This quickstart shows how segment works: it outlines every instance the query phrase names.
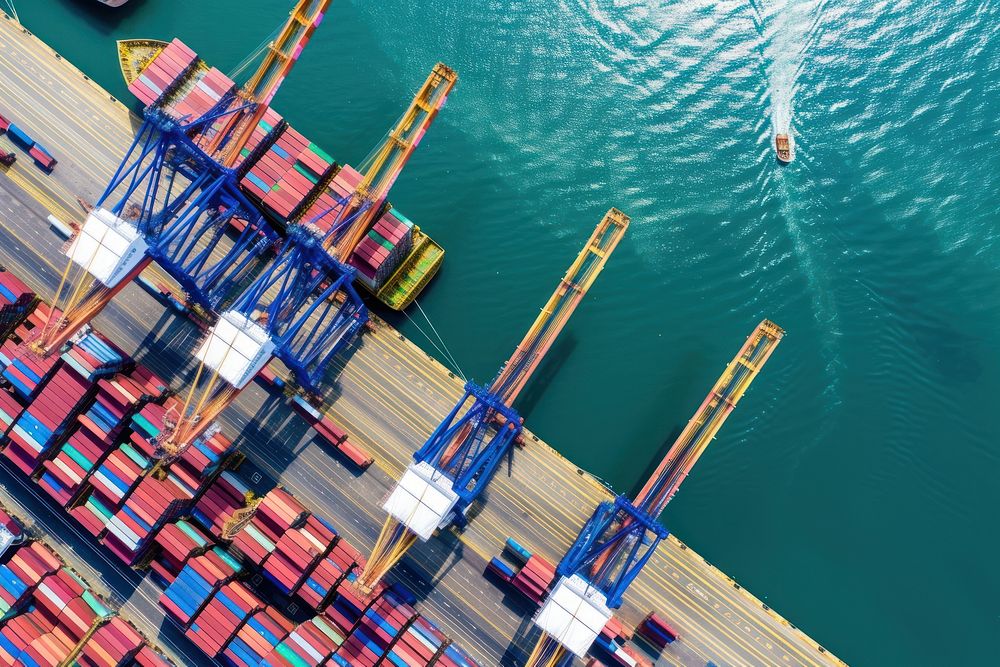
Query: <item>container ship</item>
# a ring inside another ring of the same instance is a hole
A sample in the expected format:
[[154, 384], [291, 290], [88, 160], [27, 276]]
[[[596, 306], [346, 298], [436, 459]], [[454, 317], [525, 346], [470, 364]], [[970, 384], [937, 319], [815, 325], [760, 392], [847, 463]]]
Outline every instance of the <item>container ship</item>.
[[[363, 176], [348, 164], [335, 171], [333, 158], [316, 144], [290, 126], [275, 109], [268, 108], [241, 154], [236, 168], [244, 193], [259, 205], [260, 210], [280, 227], [293, 222], [312, 222], [324, 233], [333, 222], [334, 201], [355, 190]], [[176, 118], [203, 113], [225, 95], [236, 89], [236, 84], [218, 69], [209, 66], [178, 39], [168, 42], [144, 38], [118, 41], [120, 70], [129, 89], [148, 108], [155, 108]], [[443, 248], [387, 202], [374, 224], [345, 262], [357, 270], [357, 281], [383, 303], [396, 311], [408, 307], [438, 271], [444, 257]]]

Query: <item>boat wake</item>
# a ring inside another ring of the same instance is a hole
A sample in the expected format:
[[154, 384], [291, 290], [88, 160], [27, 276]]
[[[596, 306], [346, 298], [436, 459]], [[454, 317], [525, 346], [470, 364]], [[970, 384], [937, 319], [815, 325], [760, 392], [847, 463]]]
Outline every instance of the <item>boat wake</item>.
[[[826, 270], [820, 232], [823, 207], [811, 197], [806, 184], [796, 183], [795, 175], [799, 171], [771, 170], [767, 163], [777, 207], [776, 216], [784, 226], [800, 273], [804, 281], [816, 327], [820, 331], [819, 350], [828, 379], [824, 394], [828, 408], [842, 403], [840, 388], [843, 363], [840, 350], [841, 322], [834, 290]], [[766, 96], [770, 106], [771, 131], [768, 156], [772, 155], [777, 134], [788, 134], [792, 156], [795, 152], [795, 99], [809, 50], [821, 36], [821, 20], [825, 0], [752, 0], [753, 18], [760, 36], [761, 64]], [[817, 430], [817, 443], [834, 426], [834, 420], [824, 419]], [[825, 415], [830, 416], [835, 413], [827, 408]]]
[[820, 19], [826, 0], [753, 0], [754, 21], [762, 40], [763, 59], [767, 84], [767, 95], [771, 108], [772, 142], [777, 134], [788, 134], [794, 154], [794, 99], [798, 86], [798, 80], [805, 61], [805, 55], [820, 35]]

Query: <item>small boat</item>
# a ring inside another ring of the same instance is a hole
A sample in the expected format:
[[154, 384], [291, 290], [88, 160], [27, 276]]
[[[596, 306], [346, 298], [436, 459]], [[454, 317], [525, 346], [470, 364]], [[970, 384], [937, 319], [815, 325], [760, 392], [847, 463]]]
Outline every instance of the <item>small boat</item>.
[[778, 160], [784, 163], [790, 163], [793, 159], [792, 147], [790, 138], [788, 134], [777, 134], [775, 138], [775, 147]]
[[110, 7], [119, 7], [125, 5], [129, 0], [98, 0], [100, 3]]

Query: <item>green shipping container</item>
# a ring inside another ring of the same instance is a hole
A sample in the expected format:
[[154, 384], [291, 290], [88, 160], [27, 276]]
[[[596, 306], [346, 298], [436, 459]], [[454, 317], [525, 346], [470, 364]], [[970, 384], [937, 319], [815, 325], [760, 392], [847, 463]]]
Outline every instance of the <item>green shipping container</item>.
[[317, 184], [319, 179], [318, 176], [314, 175], [313, 172], [297, 161], [294, 166], [295, 170], [302, 174], [306, 178], [313, 184]]
[[392, 250], [394, 247], [394, 245], [383, 237], [377, 232], [374, 230], [370, 230], [368, 235], [372, 240], [379, 244], [383, 247], [388, 250]]
[[310, 143], [309, 150], [322, 159], [327, 162], [332, 164], [334, 161], [334, 159], [322, 149], [314, 143]]

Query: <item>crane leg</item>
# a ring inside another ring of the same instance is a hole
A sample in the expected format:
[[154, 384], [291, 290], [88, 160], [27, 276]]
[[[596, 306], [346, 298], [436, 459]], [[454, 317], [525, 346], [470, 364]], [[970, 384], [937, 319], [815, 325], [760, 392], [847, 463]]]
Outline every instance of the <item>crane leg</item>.
[[369, 594], [389, 571], [399, 562], [416, 541], [417, 535], [395, 519], [390, 516], [386, 520], [371, 555], [357, 580], [356, 585], [359, 591], [365, 595]]
[[570, 656], [567, 653], [565, 647], [556, 640], [546, 633], [542, 633], [527, 661], [524, 667], [561, 667], [569, 663]]

